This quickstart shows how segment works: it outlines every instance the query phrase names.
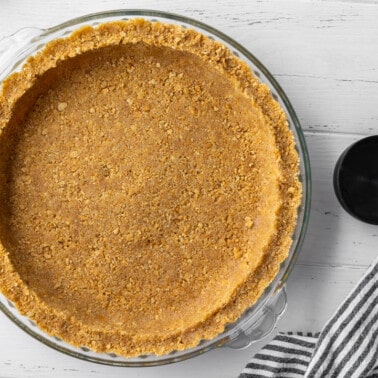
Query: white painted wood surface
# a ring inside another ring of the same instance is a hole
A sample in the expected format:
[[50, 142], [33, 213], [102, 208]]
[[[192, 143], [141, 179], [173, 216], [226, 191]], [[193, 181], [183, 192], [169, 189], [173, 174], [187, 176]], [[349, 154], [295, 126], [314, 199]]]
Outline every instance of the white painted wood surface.
[[[0, 0], [0, 38], [26, 26], [48, 27], [83, 14], [119, 8], [147, 8], [174, 12], [198, 19], [221, 30], [235, 39], [255, 54], [278, 79], [292, 102], [304, 129], [310, 153], [313, 173], [313, 203], [308, 234], [302, 251], [288, 284], [289, 307], [276, 328], [286, 331], [293, 330], [318, 331], [361, 276], [378, 251], [378, 227], [364, 224], [350, 217], [338, 204], [332, 189], [332, 171], [338, 156], [348, 145], [362, 137], [378, 133], [378, 1], [272, 1], [231, 0], [205, 1], [146, 0], [136, 1], [100, 0], [95, 1], [25, 0]], [[221, 378], [236, 377], [246, 362], [266, 341], [261, 342], [244, 351], [220, 349], [178, 364], [153, 368], [116, 368], [83, 362], [61, 354], [42, 345], [19, 329], [0, 313], [0, 377], [137, 377], [155, 378], [164, 377], [214, 377]]]

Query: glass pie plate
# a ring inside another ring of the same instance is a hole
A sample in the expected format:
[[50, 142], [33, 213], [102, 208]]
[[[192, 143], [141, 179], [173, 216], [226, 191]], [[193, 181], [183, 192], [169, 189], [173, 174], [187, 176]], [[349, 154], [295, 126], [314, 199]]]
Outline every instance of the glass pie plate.
[[301, 182], [303, 193], [301, 203], [298, 209], [298, 219], [292, 238], [292, 243], [288, 257], [282, 264], [276, 277], [256, 303], [245, 311], [243, 315], [235, 322], [227, 325], [225, 331], [211, 340], [202, 340], [196, 347], [180, 351], [175, 351], [163, 356], [147, 355], [142, 355], [135, 358], [125, 358], [112, 353], [95, 353], [85, 346], [75, 347], [54, 336], [41, 331], [33, 321], [19, 314], [14, 304], [0, 293], [0, 308], [13, 322], [30, 335], [47, 345], [68, 355], [92, 362], [118, 366], [152, 366], [176, 362], [196, 356], [217, 347], [225, 346], [236, 349], [244, 348], [256, 341], [269, 334], [273, 329], [286, 307], [287, 301], [285, 287], [289, 275], [303, 242], [308, 222], [310, 206], [311, 183], [309, 159], [305, 140], [297, 117], [287, 97], [275, 79], [256, 57], [235, 41], [216, 29], [193, 19], [174, 14], [150, 10], [116, 10], [100, 13], [92, 14], [70, 20], [64, 23], [48, 29], [30, 28], [24, 28], [10, 36], [0, 40], [0, 84], [10, 74], [20, 70], [27, 58], [43, 48], [49, 41], [69, 35], [75, 30], [85, 25], [96, 26], [105, 22], [119, 20], [127, 20], [133, 18], [142, 18], [155, 22], [176, 24], [186, 28], [192, 28], [209, 37], [224, 44], [237, 56], [248, 64], [258, 78], [270, 88], [273, 97], [285, 111], [289, 126], [294, 135], [297, 149], [300, 159], [300, 171], [299, 178]]

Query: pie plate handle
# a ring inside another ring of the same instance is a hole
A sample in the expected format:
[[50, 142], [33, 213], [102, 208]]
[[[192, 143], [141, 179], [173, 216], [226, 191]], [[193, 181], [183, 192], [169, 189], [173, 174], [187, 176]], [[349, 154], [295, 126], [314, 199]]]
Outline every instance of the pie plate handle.
[[251, 324], [246, 328], [240, 331], [236, 338], [227, 343], [226, 346], [233, 349], [244, 349], [248, 347], [253, 343], [269, 335], [273, 330], [279, 318], [284, 312], [287, 306], [287, 296], [285, 286], [283, 286], [269, 302], [265, 306], [262, 310], [260, 316]]
[[37, 40], [39, 36], [41, 36], [45, 30], [43, 29], [31, 27], [26, 27], [19, 30], [13, 34], [4, 38], [0, 39], [0, 81], [6, 77], [8, 73], [12, 70], [12, 66], [17, 64], [21, 53], [24, 49], [26, 47]]

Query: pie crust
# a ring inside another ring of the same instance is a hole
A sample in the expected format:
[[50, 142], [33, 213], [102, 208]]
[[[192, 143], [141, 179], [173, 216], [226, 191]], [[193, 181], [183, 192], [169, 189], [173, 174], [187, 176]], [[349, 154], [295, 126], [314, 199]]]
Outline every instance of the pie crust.
[[172, 25], [137, 19], [81, 28], [68, 37], [51, 42], [4, 81], [0, 95], [0, 291], [42, 329], [76, 346], [86, 346], [97, 352], [112, 352], [128, 357], [149, 354], [159, 355], [196, 346], [201, 340], [214, 338], [256, 301], [276, 275], [289, 250], [301, 196], [298, 153], [283, 110], [273, 98], [267, 86], [259, 82], [248, 66], [221, 44], [195, 31]]

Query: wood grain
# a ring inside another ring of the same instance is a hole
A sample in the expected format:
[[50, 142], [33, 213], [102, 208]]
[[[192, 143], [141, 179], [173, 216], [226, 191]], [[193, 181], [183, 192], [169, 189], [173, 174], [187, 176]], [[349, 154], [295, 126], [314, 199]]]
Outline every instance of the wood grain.
[[[313, 178], [313, 200], [308, 232], [304, 245], [288, 284], [289, 305], [277, 328], [282, 331], [319, 331], [377, 254], [378, 228], [355, 220], [344, 211], [337, 202], [332, 186], [333, 167], [340, 153], [353, 142], [367, 135], [378, 133], [378, 1], [260, 0], [218, 0], [208, 1], [142, 0], [138, 1], [108, 0], [65, 2], [58, 0], [16, 0], [0, 0], [0, 38], [26, 26], [49, 27], [74, 17], [89, 13], [120, 8], [148, 8], [174, 12], [203, 21], [221, 30], [242, 44], [260, 59], [279, 81], [289, 97], [303, 126], [310, 153]], [[0, 313], [0, 377], [125, 377], [167, 378], [174, 377], [236, 377], [248, 360], [266, 341], [261, 342], [244, 351], [236, 351], [224, 348], [213, 351], [194, 359], [170, 366], [144, 369], [127, 369], [96, 365], [68, 357], [48, 348], [25, 334]]]
[[[378, 108], [374, 105], [378, 99], [378, 19], [378, 3], [373, 1], [365, 3], [308, 1], [252, 1], [245, 0], [234, 2], [227, 0], [205, 2], [198, 0], [189, 2], [168, 0], [161, 0], [158, 5], [159, 10], [171, 11], [196, 18], [221, 30], [235, 39], [255, 54], [278, 79], [294, 105], [304, 129], [371, 134], [378, 133]], [[10, 34], [22, 27], [28, 26], [49, 27], [71, 18], [88, 13], [119, 8], [157, 8], [157, 2], [150, 0], [131, 2], [105, 0], [93, 2], [89, 5], [88, 1], [67, 3], [56, 0], [34, 0], [32, 8], [27, 0], [19, 0], [15, 2], [1, 0], [1, 18], [0, 37]]]

